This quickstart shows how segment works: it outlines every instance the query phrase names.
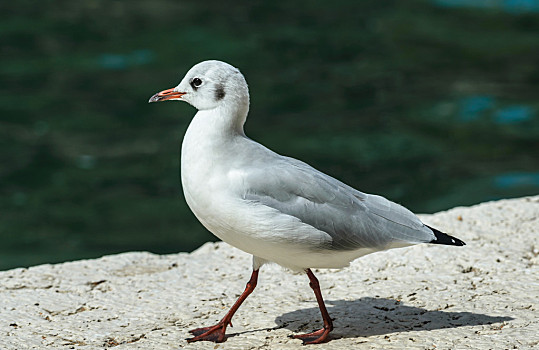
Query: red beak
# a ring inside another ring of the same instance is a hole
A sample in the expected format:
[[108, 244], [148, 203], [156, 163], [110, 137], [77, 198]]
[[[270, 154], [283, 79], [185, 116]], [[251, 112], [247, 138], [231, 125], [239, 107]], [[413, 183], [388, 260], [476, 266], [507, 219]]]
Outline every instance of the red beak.
[[171, 89], [164, 90], [155, 94], [149, 99], [149, 103], [153, 102], [157, 102], [171, 100], [176, 100], [181, 99], [181, 97], [187, 93], [183, 92], [179, 92], [173, 91], [172, 87]]

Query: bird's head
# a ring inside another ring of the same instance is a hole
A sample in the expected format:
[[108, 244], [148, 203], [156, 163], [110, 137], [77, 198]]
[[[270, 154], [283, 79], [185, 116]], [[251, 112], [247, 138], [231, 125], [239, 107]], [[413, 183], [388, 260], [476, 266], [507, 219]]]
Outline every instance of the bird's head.
[[249, 99], [248, 87], [245, 79], [238, 69], [224, 62], [213, 60], [209, 60], [197, 64], [190, 69], [182, 80], [176, 87], [159, 92], [153, 95], [148, 102], [156, 102], [174, 100], [184, 101], [187, 102], [199, 110], [208, 110], [227, 105], [230, 106], [240, 107], [244, 104], [248, 109]]

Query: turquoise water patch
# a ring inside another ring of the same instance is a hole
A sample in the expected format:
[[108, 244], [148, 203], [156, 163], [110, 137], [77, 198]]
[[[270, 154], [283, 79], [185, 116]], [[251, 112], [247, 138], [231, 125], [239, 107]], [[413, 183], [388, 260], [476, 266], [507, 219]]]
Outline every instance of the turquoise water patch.
[[472, 121], [477, 119], [485, 112], [494, 109], [495, 99], [491, 96], [483, 96], [479, 95], [477, 96], [472, 96], [461, 99], [460, 104], [459, 119], [463, 121]]
[[154, 60], [154, 54], [151, 50], [145, 49], [135, 50], [128, 54], [117, 54], [109, 53], [101, 54], [98, 58], [98, 62], [100, 66], [106, 69], [115, 70], [124, 70], [134, 66], [144, 65], [150, 63]]
[[501, 124], [509, 124], [522, 122], [530, 119], [534, 116], [534, 111], [531, 107], [523, 105], [513, 105], [497, 110], [495, 113], [493, 118], [496, 123]]
[[522, 13], [539, 13], [539, 0], [434, 0], [433, 2], [437, 5], [445, 7], [451, 7], [460, 8], [464, 7], [473, 8], [485, 8], [501, 10], [507, 13], [521, 14]]
[[535, 117], [535, 109], [532, 107], [524, 104], [504, 105], [496, 100], [493, 96], [483, 95], [475, 95], [461, 98], [458, 104], [458, 120], [465, 122], [470, 122], [482, 119], [499, 124], [516, 124], [530, 120]]
[[495, 187], [502, 188], [509, 188], [527, 186], [534, 186], [539, 187], [539, 173], [505, 173], [507, 174], [502, 174], [495, 177], [493, 182]]

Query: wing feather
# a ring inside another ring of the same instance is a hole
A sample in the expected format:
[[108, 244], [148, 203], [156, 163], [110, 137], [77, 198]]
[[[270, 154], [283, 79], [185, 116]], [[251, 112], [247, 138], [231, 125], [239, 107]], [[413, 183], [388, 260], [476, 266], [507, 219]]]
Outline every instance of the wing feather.
[[409, 210], [380, 196], [365, 194], [319, 171], [300, 161], [286, 157], [279, 157], [278, 161], [252, 168], [245, 172], [243, 198], [275, 209], [286, 215], [290, 215], [331, 236], [331, 242], [327, 248], [342, 250], [353, 250], [361, 248], [382, 249], [397, 242], [404, 245], [431, 241], [435, 235]]

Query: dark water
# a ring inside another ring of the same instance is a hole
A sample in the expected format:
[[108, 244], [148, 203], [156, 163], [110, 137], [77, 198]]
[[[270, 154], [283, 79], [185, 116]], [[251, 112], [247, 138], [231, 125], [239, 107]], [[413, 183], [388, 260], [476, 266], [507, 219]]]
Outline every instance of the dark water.
[[245, 132], [272, 149], [303, 160], [365, 192], [378, 193], [403, 204], [416, 212], [430, 212], [502, 198], [539, 193], [539, 4], [535, 1], [338, 1], [334, 3], [306, 1], [284, 3], [241, 1], [104, 1], [86, 1], [27, 1], [5, 2], [0, 5], [0, 80], [0, 269], [91, 257], [132, 250], [147, 250], [159, 253], [190, 251], [214, 236], [205, 231], [186, 207], [179, 182], [179, 143], [195, 109], [180, 103], [147, 104], [148, 97], [160, 90], [175, 86], [192, 65], [204, 59], [222, 59], [242, 69], [251, 87], [252, 105]]

